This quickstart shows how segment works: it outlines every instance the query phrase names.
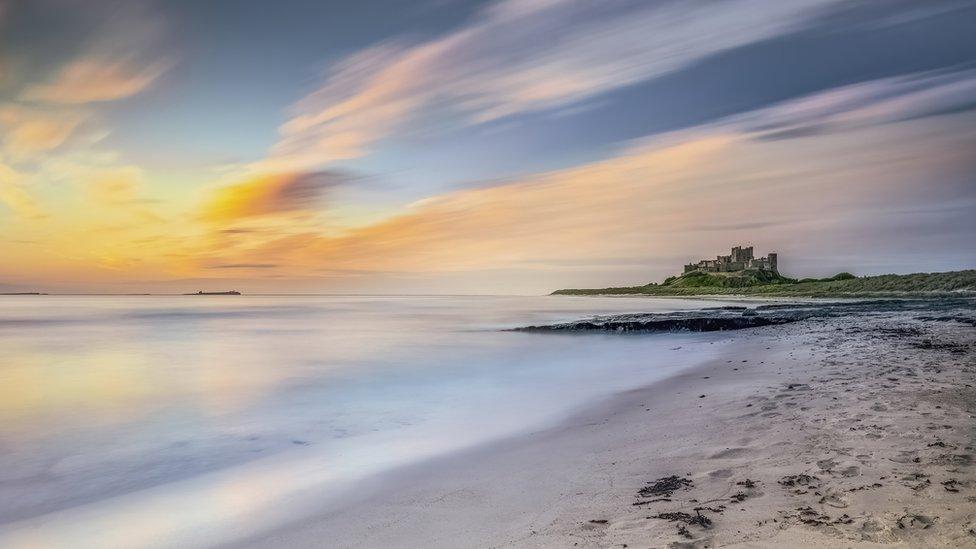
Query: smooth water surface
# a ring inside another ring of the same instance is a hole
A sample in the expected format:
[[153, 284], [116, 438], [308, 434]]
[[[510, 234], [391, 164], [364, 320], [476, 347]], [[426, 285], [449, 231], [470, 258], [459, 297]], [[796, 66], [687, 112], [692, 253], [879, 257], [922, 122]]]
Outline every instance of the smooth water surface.
[[353, 487], [357, 479], [438, 455], [551, 424], [599, 397], [646, 384], [709, 358], [718, 335], [699, 334], [633, 336], [532, 334], [502, 331], [510, 327], [568, 320], [604, 313], [678, 310], [714, 306], [719, 302], [677, 299], [558, 297], [119, 296], [0, 296], [0, 546], [73, 547], [81, 539], [91, 546], [205, 546], [232, 541], [302, 516], [303, 509]]

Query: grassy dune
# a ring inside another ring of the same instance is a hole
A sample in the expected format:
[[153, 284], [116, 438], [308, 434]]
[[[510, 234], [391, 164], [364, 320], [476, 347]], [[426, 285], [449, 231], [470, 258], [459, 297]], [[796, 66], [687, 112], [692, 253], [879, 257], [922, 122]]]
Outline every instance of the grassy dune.
[[669, 278], [660, 284], [652, 283], [642, 286], [590, 289], [566, 289], [555, 291], [553, 295], [641, 295], [662, 296], [735, 295], [785, 297], [922, 297], [976, 295], [976, 269], [950, 272], [857, 277], [848, 273], [842, 273], [826, 279], [793, 279], [765, 271], [745, 271], [737, 273], [705, 273], [695, 272]]

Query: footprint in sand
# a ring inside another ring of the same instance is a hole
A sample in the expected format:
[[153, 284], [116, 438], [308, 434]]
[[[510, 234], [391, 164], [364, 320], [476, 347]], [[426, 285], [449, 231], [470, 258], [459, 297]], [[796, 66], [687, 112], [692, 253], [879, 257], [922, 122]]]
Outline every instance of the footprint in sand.
[[896, 524], [899, 529], [910, 530], [920, 530], [927, 529], [933, 526], [935, 523], [934, 519], [924, 515], [908, 513], [902, 516], [896, 522]]
[[839, 476], [847, 478], [855, 477], [860, 475], [860, 468], [856, 463], [849, 461], [838, 462], [833, 458], [830, 458], [817, 461], [817, 464], [821, 471], [828, 473], [834, 476]]
[[832, 458], [828, 458], [821, 460], [817, 461], [817, 465], [821, 471], [830, 471], [839, 464]]
[[736, 448], [728, 448], [709, 456], [709, 459], [722, 459], [742, 457], [752, 452], [751, 448], [740, 447]]
[[850, 478], [855, 477], [860, 475], [860, 468], [856, 465], [848, 465], [835, 470], [832, 472], [846, 478]]
[[820, 504], [827, 505], [836, 508], [844, 508], [848, 507], [848, 503], [845, 497], [833, 489], [828, 489], [819, 501]]
[[672, 542], [669, 546], [671, 549], [702, 549], [712, 547], [712, 537], [702, 538], [691, 541], [683, 542], [684, 541]]
[[878, 543], [891, 543], [897, 539], [893, 534], [892, 529], [887, 523], [872, 516], [868, 516], [864, 521], [860, 528], [862, 541]]
[[888, 459], [896, 463], [906, 464], [909, 463], [917, 463], [918, 455], [918, 451], [900, 451], [899, 454]]

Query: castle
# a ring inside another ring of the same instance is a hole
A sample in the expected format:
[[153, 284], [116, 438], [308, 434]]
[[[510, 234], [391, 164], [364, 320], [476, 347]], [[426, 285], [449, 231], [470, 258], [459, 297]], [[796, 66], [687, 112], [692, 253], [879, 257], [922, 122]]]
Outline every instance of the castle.
[[753, 246], [743, 247], [732, 247], [730, 255], [718, 256], [714, 260], [708, 259], [702, 260], [697, 263], [684, 265], [684, 273], [696, 271], [711, 272], [730, 272], [750, 269], [765, 270], [777, 272], [777, 253], [770, 253], [765, 257], [758, 258], [754, 257]]

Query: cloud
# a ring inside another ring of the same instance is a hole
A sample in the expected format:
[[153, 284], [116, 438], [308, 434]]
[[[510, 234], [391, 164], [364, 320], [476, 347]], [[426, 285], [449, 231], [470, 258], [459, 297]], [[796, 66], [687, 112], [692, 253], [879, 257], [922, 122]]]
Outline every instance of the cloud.
[[62, 104], [79, 104], [118, 100], [138, 94], [146, 89], [169, 68], [169, 63], [157, 62], [147, 64], [132, 57], [117, 58], [82, 58], [73, 61], [61, 69], [57, 75], [49, 82], [28, 87], [22, 94], [23, 100]]
[[752, 133], [756, 139], [771, 140], [792, 139], [941, 115], [958, 113], [976, 109], [976, 70], [965, 70], [928, 72], [881, 79], [855, 84], [792, 100], [767, 108], [727, 119], [728, 123], [740, 126], [744, 131]]
[[725, 136], [707, 136], [684, 142], [636, 151], [623, 157], [570, 170], [544, 174], [503, 185], [455, 192], [417, 202], [401, 214], [376, 224], [352, 230], [338, 237], [307, 232], [264, 238], [238, 250], [241, 255], [225, 263], [273, 262], [293, 271], [305, 272], [327, 266], [332, 269], [410, 272], [449, 271], [509, 266], [529, 260], [544, 261], [579, 254], [598, 253], [602, 256], [624, 250], [631, 252], [637, 234], [642, 241], [651, 229], [674, 222], [673, 199], [654, 200], [655, 193], [668, 194], [681, 177], [674, 177], [698, 166], [710, 166], [710, 160], [731, 144]]
[[0, 55], [0, 88], [4, 87], [7, 83], [7, 82], [11, 77], [11, 67], [10, 61], [1, 54]]
[[583, 3], [566, 0], [506, 0], [490, 6], [468, 24], [444, 36], [416, 44], [390, 42], [358, 52], [332, 68], [322, 86], [295, 105], [291, 118], [280, 127], [281, 136], [266, 165], [309, 167], [364, 155], [376, 141], [405, 130], [409, 122], [424, 118], [423, 126], [478, 124], [511, 115], [574, 104], [594, 96], [670, 72], [705, 56], [795, 29], [816, 13], [812, 8], [835, 4], [830, 0], [802, 0], [787, 2], [768, 0], [741, 0], [701, 3], [659, 2]]
[[0, 202], [12, 211], [21, 217], [35, 219], [43, 218], [44, 214], [32, 196], [22, 187], [23, 175], [0, 162]]
[[174, 64], [170, 56], [160, 54], [158, 50], [166, 33], [166, 22], [145, 0], [134, 0], [130, 2], [93, 2], [75, 6], [67, 6], [62, 2], [54, 2], [46, 9], [69, 12], [78, 27], [87, 33], [87, 38], [62, 55], [59, 66], [45, 78], [26, 85], [19, 95], [20, 100], [48, 104], [73, 105], [120, 100], [143, 92]]
[[279, 266], [275, 264], [263, 263], [245, 263], [241, 264], [220, 264], [207, 267], [211, 269], [272, 269]]
[[134, 166], [119, 166], [101, 169], [90, 175], [87, 180], [87, 190], [90, 197], [96, 202], [107, 205], [118, 205], [133, 204], [139, 202], [138, 196], [143, 180], [142, 170]]
[[694, 225], [682, 228], [682, 229], [692, 231], [718, 231], [722, 232], [746, 230], [753, 230], [766, 229], [774, 227], [786, 225], [786, 222], [751, 221], [753, 222], [739, 222], [724, 224], [705, 224], [696, 226]]
[[320, 206], [320, 200], [327, 191], [350, 180], [350, 176], [343, 172], [333, 170], [303, 173], [287, 173], [254, 175], [240, 182], [218, 188], [210, 199], [205, 205], [202, 217], [210, 222], [231, 222], [237, 220], [286, 213], [305, 212], [314, 210]]
[[4, 151], [15, 159], [29, 158], [39, 153], [49, 151], [61, 146], [86, 118], [87, 114], [73, 111], [33, 109], [14, 104], [0, 105], [0, 126], [5, 130], [3, 140]]

